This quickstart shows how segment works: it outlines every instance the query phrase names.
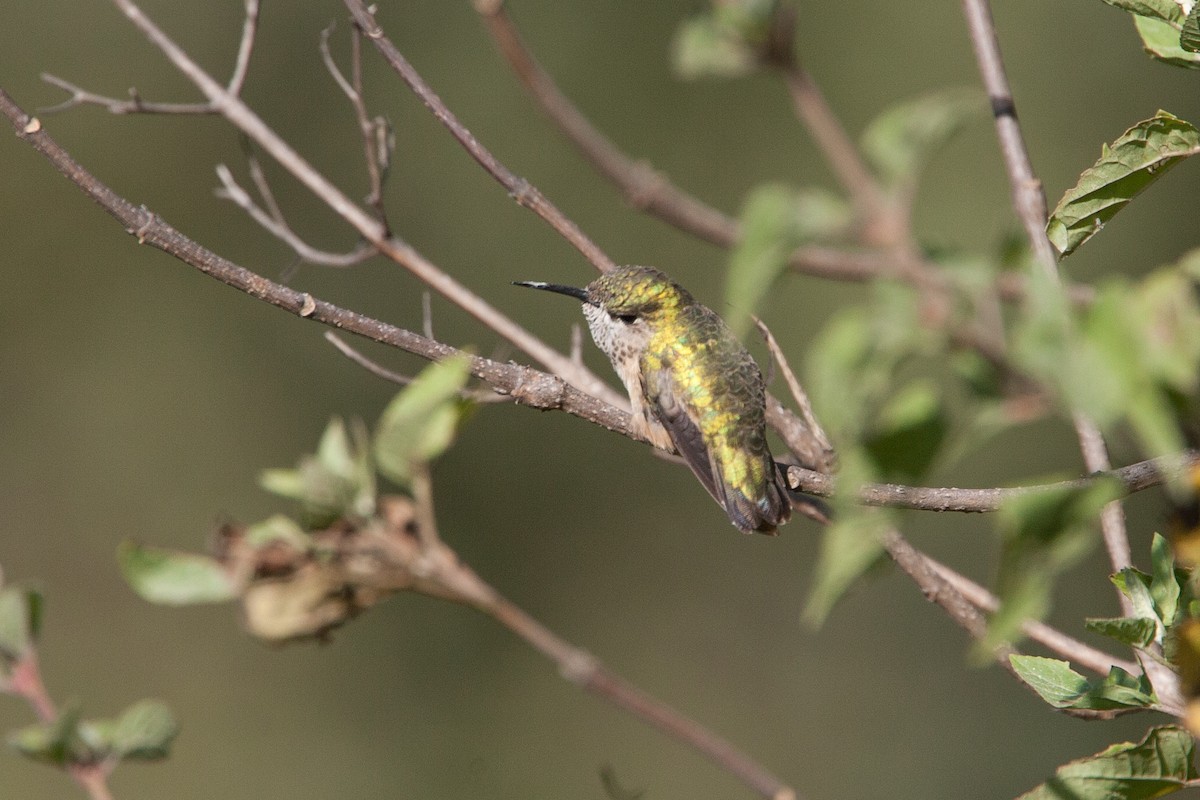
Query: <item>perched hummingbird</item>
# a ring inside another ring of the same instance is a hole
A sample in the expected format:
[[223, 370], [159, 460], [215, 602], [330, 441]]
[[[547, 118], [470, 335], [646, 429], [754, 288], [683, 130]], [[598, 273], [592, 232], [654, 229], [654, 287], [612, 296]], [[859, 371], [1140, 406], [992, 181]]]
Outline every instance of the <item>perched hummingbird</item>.
[[787, 486], [768, 448], [765, 427], [765, 384], [760, 370], [750, 354], [716, 313], [696, 301], [688, 291], [656, 268], [625, 265], [580, 288], [540, 282], [519, 282], [515, 284], [562, 294], [580, 299], [594, 341], [609, 359], [628, 392], [633, 410], [632, 429], [661, 449], [675, 449], [739, 530], [771, 534], [790, 517], [791, 507]]

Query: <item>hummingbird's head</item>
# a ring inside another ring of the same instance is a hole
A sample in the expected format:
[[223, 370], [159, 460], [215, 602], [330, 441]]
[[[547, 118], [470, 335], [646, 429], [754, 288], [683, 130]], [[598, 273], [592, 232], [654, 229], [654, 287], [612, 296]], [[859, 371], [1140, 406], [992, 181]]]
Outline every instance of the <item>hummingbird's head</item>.
[[654, 268], [642, 266], [623, 266], [596, 279], [587, 288], [588, 303], [598, 307], [617, 320], [625, 322], [640, 320], [651, 323], [662, 315], [672, 313], [695, 302], [689, 292], [662, 272]]
[[671, 312], [695, 302], [689, 292], [662, 272], [654, 268], [642, 266], [622, 266], [596, 279], [583, 288], [540, 282], [517, 282], [516, 285], [548, 291], [574, 297], [589, 306], [604, 312], [615, 321], [631, 324], [636, 321], [651, 322], [662, 314]]
[[695, 303], [690, 293], [659, 270], [642, 266], [623, 266], [596, 279], [583, 288], [536, 282], [518, 282], [517, 285], [549, 291], [573, 297], [582, 302], [584, 314], [595, 342], [614, 364], [635, 361], [655, 333], [676, 317], [681, 309]]

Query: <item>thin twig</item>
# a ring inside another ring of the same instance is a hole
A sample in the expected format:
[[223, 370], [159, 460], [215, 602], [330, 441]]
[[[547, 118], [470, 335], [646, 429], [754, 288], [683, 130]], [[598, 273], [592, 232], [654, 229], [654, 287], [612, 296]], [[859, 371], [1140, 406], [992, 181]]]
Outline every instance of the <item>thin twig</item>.
[[371, 10], [359, 0], [344, 0], [358, 28], [371, 40], [384, 59], [477, 163], [505, 188], [518, 204], [531, 210], [576, 248], [602, 273], [615, 269], [616, 265], [575, 223], [568, 218], [535, 187], [526, 180], [517, 176], [506, 167], [470, 133], [386, 36], [376, 21]]
[[[30, 647], [12, 666], [10, 675], [1, 688], [5, 691], [23, 699], [27, 702], [42, 723], [47, 724], [55, 722], [59, 716], [59, 711], [47, 691], [42, 677], [36, 648]], [[108, 785], [108, 778], [116, 762], [106, 760], [93, 763], [66, 763], [66, 769], [76, 783], [86, 791], [91, 800], [112, 800], [113, 796]]]
[[795, 403], [799, 409], [801, 418], [806, 424], [822, 455], [819, 464], [821, 472], [830, 473], [836, 458], [833, 447], [825, 431], [816, 418], [809, 399], [794, 373], [771, 331], [763, 321], [754, 316], [754, 321], [765, 341], [769, 351], [778, 365]]
[[[129, 90], [130, 99], [123, 100], [93, 93], [55, 76], [45, 73], [41, 76], [44, 81], [71, 93], [71, 97], [59, 104], [38, 110], [45, 114], [53, 114], [83, 105], [93, 105], [103, 107], [113, 114], [206, 115], [221, 113], [218, 104], [212, 101], [205, 103], [169, 103], [144, 101], [134, 87]], [[259, 16], [259, 0], [244, 0], [245, 10], [242, 35], [232, 74], [226, 86], [226, 93], [238, 97], [244, 87], [255, 43]]]
[[366, 203], [372, 206], [380, 222], [388, 229], [388, 223], [383, 201], [383, 183], [394, 142], [385, 135], [381, 141], [380, 132], [387, 129], [386, 123], [379, 119], [374, 120], [369, 116], [363, 96], [362, 82], [361, 33], [357, 28], [352, 29], [351, 46], [351, 79], [346, 79], [334, 61], [328, 41], [334, 27], [332, 24], [321, 33], [319, 49], [328, 71], [350, 101], [360, 129], [370, 188]]
[[435, 511], [433, 501], [432, 478], [427, 464], [417, 464], [411, 477], [411, 486], [417, 526], [417, 533], [425, 553], [432, 553], [442, 541], [437, 531]]
[[435, 339], [433, 329], [432, 298], [430, 292], [426, 291], [421, 295], [422, 305], [422, 331], [426, 338]]
[[589, 653], [568, 643], [498, 593], [464, 565], [455, 579], [454, 587], [468, 603], [503, 625], [557, 664], [562, 677], [606, 699], [655, 728], [692, 747], [735, 776], [761, 796], [773, 800], [796, 800], [797, 796], [794, 790], [731, 743], [629, 683], [611, 671]]
[[[378, 254], [378, 248], [362, 242], [351, 251], [339, 253], [320, 250], [308, 244], [286, 223], [274, 202], [272, 194], [264, 194], [264, 203], [269, 197], [271, 205], [268, 210], [259, 207], [245, 190], [239, 185], [226, 165], [218, 163], [216, 172], [224, 188], [216, 190], [216, 196], [232, 202], [244, 211], [265, 230], [288, 245], [303, 261], [328, 267], [345, 268], [359, 264]], [[260, 189], [266, 184], [259, 183]]]
[[873, 175], [863, 162], [855, 145], [848, 135], [817, 84], [803, 67], [794, 61], [784, 67], [783, 74], [794, 109], [805, 124], [834, 173], [856, 208], [867, 242], [890, 250], [908, 238], [907, 231], [898, 225], [887, 198]]
[[[375, 376], [387, 381], [403, 386], [411, 384], [415, 378], [388, 369], [377, 362], [369, 358], [331, 331], [325, 331], [324, 338], [329, 342], [343, 355]], [[462, 390], [459, 394], [463, 399], [482, 404], [497, 403], [515, 403], [514, 397], [498, 393], [488, 387], [475, 390]]]

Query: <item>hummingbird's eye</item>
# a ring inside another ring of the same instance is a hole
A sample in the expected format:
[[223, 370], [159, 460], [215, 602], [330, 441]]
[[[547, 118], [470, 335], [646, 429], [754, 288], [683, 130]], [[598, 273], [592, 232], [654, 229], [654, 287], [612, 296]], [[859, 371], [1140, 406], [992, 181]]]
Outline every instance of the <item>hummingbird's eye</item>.
[[628, 325], [632, 324], [637, 321], [637, 316], [633, 314], [613, 314], [612, 317], [621, 322]]

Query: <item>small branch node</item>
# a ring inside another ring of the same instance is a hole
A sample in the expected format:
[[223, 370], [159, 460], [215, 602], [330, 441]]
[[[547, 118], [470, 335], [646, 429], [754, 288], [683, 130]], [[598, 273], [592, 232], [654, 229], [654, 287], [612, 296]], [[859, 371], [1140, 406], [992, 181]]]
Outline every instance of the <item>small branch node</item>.
[[593, 679], [598, 670], [598, 662], [593, 656], [585, 651], [576, 649], [567, 655], [560, 663], [559, 668], [560, 675], [566, 680], [577, 685], [586, 685]]
[[317, 307], [314, 298], [308, 293], [302, 293], [302, 303], [299, 311], [299, 315], [306, 318], [310, 316], [315, 312]]

